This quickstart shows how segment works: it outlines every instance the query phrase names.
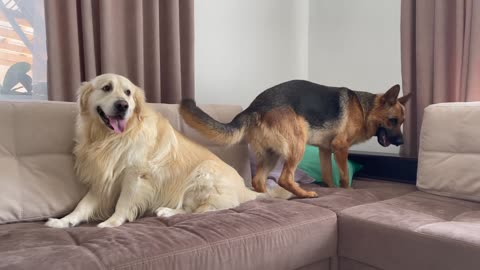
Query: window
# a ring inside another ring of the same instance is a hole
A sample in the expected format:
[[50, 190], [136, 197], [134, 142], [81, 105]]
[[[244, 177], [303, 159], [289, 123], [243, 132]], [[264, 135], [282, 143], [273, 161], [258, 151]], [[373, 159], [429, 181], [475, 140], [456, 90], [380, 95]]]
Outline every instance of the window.
[[0, 0], [0, 99], [47, 99], [47, 61], [46, 38], [44, 8], [44, 0]]

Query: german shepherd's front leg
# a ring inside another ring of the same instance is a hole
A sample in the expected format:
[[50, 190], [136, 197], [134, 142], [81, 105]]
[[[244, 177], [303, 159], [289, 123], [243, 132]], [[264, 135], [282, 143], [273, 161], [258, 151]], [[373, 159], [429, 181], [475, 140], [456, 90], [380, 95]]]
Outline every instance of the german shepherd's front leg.
[[348, 153], [349, 145], [346, 139], [345, 139], [341, 137], [336, 137], [332, 142], [332, 150], [333, 148], [336, 163], [339, 170], [340, 176], [340, 186], [343, 188], [348, 188], [350, 187], [349, 182], [348, 163], [347, 165], [348, 159]]

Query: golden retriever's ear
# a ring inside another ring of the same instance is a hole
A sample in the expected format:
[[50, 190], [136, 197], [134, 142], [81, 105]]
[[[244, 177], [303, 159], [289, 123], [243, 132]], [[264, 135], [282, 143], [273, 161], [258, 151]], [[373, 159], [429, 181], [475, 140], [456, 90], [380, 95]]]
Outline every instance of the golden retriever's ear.
[[133, 98], [134, 98], [135, 104], [135, 112], [139, 118], [139, 119], [141, 118], [141, 114], [143, 109], [146, 104], [145, 94], [143, 90], [141, 88], [137, 87], [136, 87]]
[[93, 86], [92, 83], [88, 82], [83, 82], [78, 90], [78, 101], [80, 108], [81, 113], [86, 113], [88, 110], [88, 99], [90, 95], [93, 90]]

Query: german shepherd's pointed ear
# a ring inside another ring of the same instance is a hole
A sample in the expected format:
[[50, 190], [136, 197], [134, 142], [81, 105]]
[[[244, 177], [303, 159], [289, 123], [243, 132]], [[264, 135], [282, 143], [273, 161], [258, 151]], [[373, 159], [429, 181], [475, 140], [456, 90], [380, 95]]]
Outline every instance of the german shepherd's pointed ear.
[[398, 97], [398, 102], [399, 102], [403, 105], [404, 105], [410, 100], [413, 95], [413, 93], [411, 92], [409, 93], [399, 98]]
[[381, 100], [382, 104], [392, 106], [395, 104], [396, 104], [397, 100], [400, 90], [400, 86], [398, 84], [393, 86], [384, 94], [383, 94], [380, 100]]
[[79, 88], [78, 91], [78, 102], [80, 107], [80, 111], [82, 114], [88, 112], [88, 100], [90, 95], [93, 90], [93, 86], [91, 82], [83, 82]]

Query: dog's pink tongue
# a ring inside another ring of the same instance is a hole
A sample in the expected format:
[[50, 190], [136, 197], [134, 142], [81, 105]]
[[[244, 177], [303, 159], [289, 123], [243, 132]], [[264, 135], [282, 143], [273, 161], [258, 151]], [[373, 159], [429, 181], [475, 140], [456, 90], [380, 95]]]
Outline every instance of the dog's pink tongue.
[[385, 147], [389, 146], [390, 144], [390, 143], [386, 135], [386, 132], [383, 130], [382, 130], [379, 135], [378, 139], [381, 145]]
[[119, 134], [120, 133], [124, 132], [126, 125], [126, 120], [122, 119], [118, 119], [110, 117], [108, 117], [110, 124], [114, 129], [114, 132]]

